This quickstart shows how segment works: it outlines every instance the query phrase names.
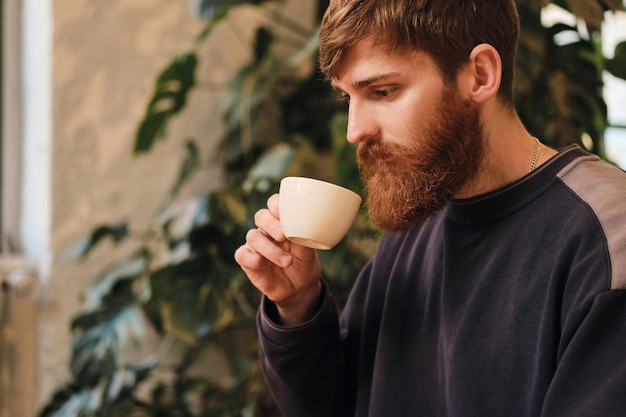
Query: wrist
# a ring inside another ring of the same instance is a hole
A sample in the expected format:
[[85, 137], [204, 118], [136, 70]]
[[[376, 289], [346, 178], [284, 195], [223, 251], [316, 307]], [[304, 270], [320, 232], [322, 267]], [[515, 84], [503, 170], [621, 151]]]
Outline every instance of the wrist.
[[280, 320], [280, 324], [287, 326], [294, 326], [305, 322], [311, 319], [319, 310], [321, 304], [323, 292], [321, 279], [319, 279], [304, 291], [300, 292], [297, 296], [292, 297], [279, 303], [275, 303], [276, 309]]

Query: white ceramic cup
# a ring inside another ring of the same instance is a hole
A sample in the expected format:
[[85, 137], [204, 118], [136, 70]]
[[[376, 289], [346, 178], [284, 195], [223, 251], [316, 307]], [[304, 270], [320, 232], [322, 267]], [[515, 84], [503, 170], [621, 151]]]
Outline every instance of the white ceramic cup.
[[360, 207], [362, 199], [359, 195], [352, 191], [337, 185], [319, 180], [302, 177], [286, 177], [281, 180], [279, 194], [279, 209], [280, 221], [286, 236], [289, 240], [301, 245], [317, 249], [329, 250], [339, 243], [349, 230]]

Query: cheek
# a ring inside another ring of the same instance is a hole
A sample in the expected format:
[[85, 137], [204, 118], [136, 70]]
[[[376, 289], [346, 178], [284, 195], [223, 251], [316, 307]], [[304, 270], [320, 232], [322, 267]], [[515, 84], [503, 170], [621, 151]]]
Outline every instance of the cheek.
[[420, 95], [406, 98], [398, 102], [398, 106], [388, 116], [389, 124], [393, 125], [393, 130], [399, 139], [405, 142], [409, 140], [413, 141], [424, 136], [426, 130], [431, 130], [431, 126], [437, 117], [436, 110], [438, 105], [437, 101], [431, 98], [436, 97], [433, 92], [429, 92], [430, 96]]

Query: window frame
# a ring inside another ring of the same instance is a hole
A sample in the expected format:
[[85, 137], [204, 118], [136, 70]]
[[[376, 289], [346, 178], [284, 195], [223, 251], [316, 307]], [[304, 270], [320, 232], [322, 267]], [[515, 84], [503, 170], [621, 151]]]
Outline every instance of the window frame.
[[22, 0], [2, 0], [1, 23], [2, 32], [0, 36], [2, 45], [0, 49], [0, 72], [1, 76], [0, 97], [0, 253], [8, 253], [17, 251], [20, 245], [19, 238], [22, 173], [22, 94], [21, 90], [22, 80], [21, 76], [22, 62], [21, 52], [22, 26]]

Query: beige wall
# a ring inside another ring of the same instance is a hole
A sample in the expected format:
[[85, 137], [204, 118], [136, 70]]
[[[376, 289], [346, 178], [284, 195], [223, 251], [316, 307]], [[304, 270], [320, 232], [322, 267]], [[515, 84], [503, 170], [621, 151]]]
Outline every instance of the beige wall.
[[[182, 145], [187, 138], [193, 137], [202, 145], [205, 158], [214, 153], [215, 141], [219, 133], [219, 103], [222, 92], [211, 86], [224, 84], [234, 67], [246, 59], [250, 48], [240, 41], [249, 38], [253, 20], [260, 16], [254, 9], [243, 9], [221, 24], [203, 47], [201, 68], [197, 79], [206, 86], [194, 92], [186, 111], [170, 127], [168, 140], [159, 143], [151, 154], [137, 158], [131, 156], [134, 133], [151, 93], [155, 76], [176, 54], [184, 49], [203, 26], [203, 22], [191, 15], [187, 0], [57, 0], [53, 2], [52, 155], [52, 209], [51, 244], [55, 256], [100, 223], [120, 219], [130, 219], [134, 229], [141, 230], [147, 226], [159, 203], [171, 185], [184, 151]], [[81, 309], [80, 293], [103, 267], [121, 259], [133, 249], [133, 243], [127, 243], [117, 248], [106, 243], [82, 263], [65, 263], [55, 258], [41, 307], [39, 342], [38, 404], [46, 401], [54, 390], [68, 379], [67, 365], [70, 353], [69, 321]], [[217, 187], [222, 179], [220, 166], [205, 164], [204, 169], [183, 194], [190, 195]], [[287, 12], [308, 24], [311, 2], [304, 0], [292, 0]]]

